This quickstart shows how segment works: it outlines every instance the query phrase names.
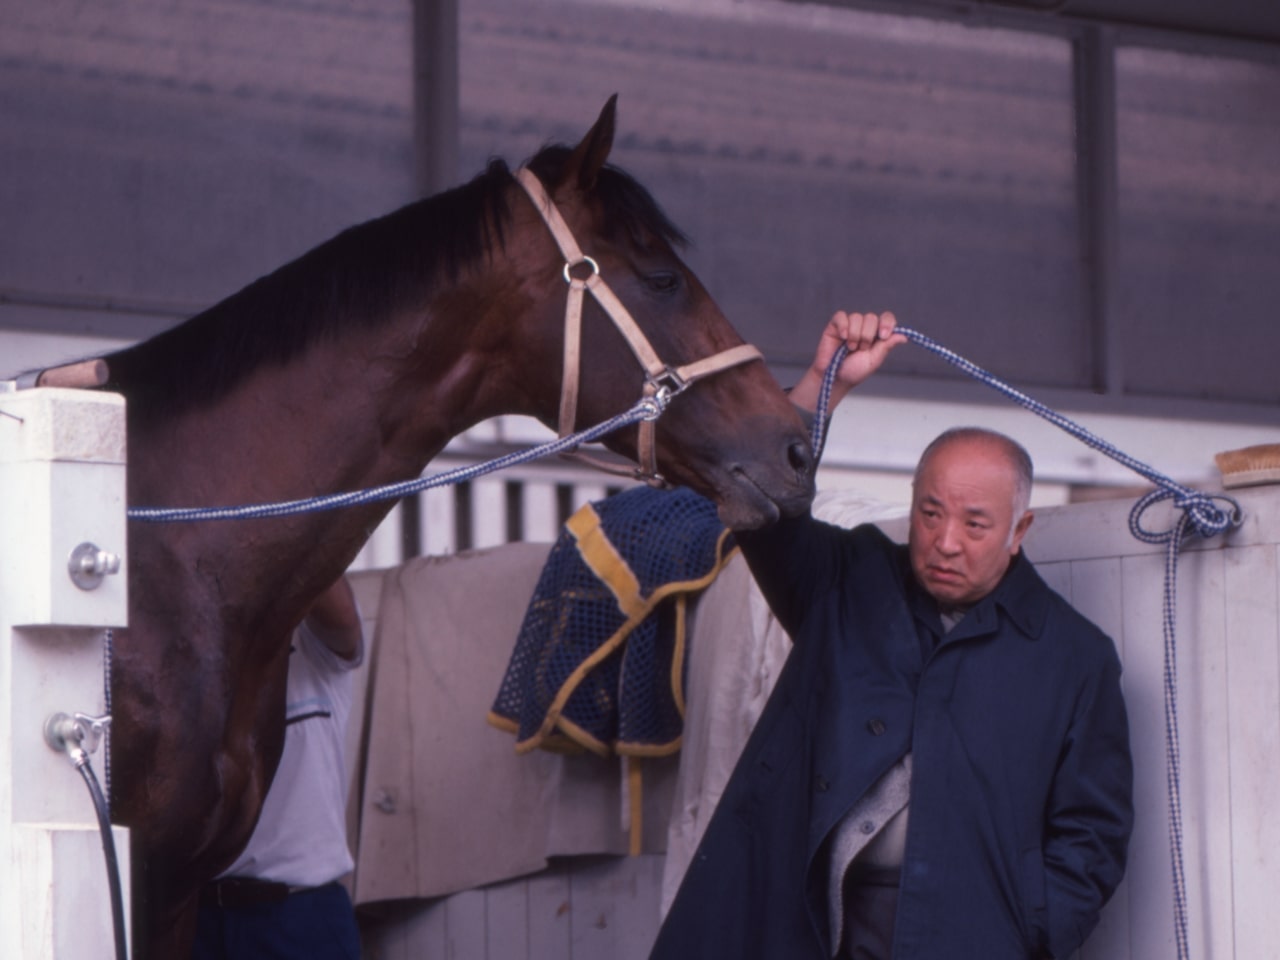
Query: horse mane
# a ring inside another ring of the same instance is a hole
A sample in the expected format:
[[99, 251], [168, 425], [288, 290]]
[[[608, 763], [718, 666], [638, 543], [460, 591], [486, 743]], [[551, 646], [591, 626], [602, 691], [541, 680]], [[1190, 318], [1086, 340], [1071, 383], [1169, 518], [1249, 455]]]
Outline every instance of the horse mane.
[[[287, 364], [320, 340], [360, 326], [370, 331], [392, 319], [401, 309], [425, 302], [442, 283], [455, 282], [462, 272], [505, 243], [504, 230], [510, 218], [507, 189], [514, 179], [504, 160], [493, 158], [484, 171], [463, 185], [409, 204], [389, 214], [349, 228], [190, 319], [147, 340], [106, 356], [110, 377], [103, 389], [125, 394], [132, 415], [143, 419], [168, 416], [216, 401], [260, 367]], [[624, 232], [632, 242], [643, 246], [657, 237], [679, 246], [687, 240], [641, 184], [621, 169], [605, 164], [592, 191], [602, 207], [605, 236], [614, 240]], [[572, 150], [563, 144], [551, 144], [538, 151], [526, 164], [549, 186], [558, 182]]]

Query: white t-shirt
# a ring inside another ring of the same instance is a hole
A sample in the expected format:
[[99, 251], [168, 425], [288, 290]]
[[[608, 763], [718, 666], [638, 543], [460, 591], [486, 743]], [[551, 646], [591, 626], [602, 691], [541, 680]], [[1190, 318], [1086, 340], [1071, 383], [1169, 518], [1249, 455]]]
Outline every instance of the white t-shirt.
[[347, 841], [346, 814], [345, 733], [353, 697], [354, 671], [363, 658], [363, 641], [354, 659], [344, 660], [322, 643], [304, 624], [294, 632], [288, 669], [285, 742], [280, 763], [266, 797], [260, 818], [244, 851], [222, 876], [252, 877], [300, 886], [319, 886], [334, 881], [354, 869]]

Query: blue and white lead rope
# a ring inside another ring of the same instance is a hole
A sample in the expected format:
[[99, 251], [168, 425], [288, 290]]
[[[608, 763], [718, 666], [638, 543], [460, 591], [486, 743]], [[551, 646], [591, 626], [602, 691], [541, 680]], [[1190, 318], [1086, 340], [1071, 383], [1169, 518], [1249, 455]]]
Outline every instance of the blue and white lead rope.
[[[1239, 504], [1230, 496], [1205, 494], [1186, 487], [1116, 448], [1068, 418], [1047, 407], [917, 331], [899, 326], [894, 332], [927, 349], [1036, 414], [1155, 484], [1157, 488], [1139, 499], [1129, 514], [1129, 530], [1134, 537], [1146, 543], [1166, 545], [1163, 614], [1164, 657], [1163, 672], [1168, 808], [1177, 954], [1179, 960], [1188, 958], [1187, 901], [1183, 855], [1182, 814], [1180, 792], [1180, 743], [1177, 708], [1176, 643], [1176, 592], [1177, 560], [1184, 535], [1189, 529], [1207, 538], [1242, 522]], [[816, 460], [824, 445], [829, 398], [838, 369], [849, 351], [842, 343], [828, 368], [821, 385], [811, 438]], [[1145, 528], [1140, 521], [1143, 513], [1156, 502], [1170, 498], [1183, 513], [1170, 530], [1156, 533]], [[1218, 505], [1218, 501], [1232, 505], [1229, 512]]]
[[656, 396], [643, 398], [631, 408], [595, 426], [566, 437], [558, 438], [527, 450], [514, 452], [483, 463], [458, 468], [438, 474], [367, 489], [281, 502], [234, 507], [129, 508], [127, 512], [128, 519], [150, 522], [163, 522], [250, 519], [286, 516], [340, 508], [399, 498], [428, 489], [464, 482], [492, 472], [570, 450], [581, 444], [592, 442], [618, 429], [640, 421], [656, 419], [665, 409], [665, 402]]

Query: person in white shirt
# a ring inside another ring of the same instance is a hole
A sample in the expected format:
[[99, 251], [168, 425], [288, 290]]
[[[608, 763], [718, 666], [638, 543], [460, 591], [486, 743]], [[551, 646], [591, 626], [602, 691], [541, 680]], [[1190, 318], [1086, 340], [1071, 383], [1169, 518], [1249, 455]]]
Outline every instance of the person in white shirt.
[[281, 759], [253, 835], [235, 863], [202, 890], [194, 960], [349, 960], [360, 956], [359, 934], [349, 893], [339, 881], [354, 868], [346, 831], [346, 780], [343, 751], [353, 694], [354, 671], [362, 661], [364, 648], [360, 617], [349, 582], [342, 577], [319, 597], [293, 636], [288, 669], [285, 742]]

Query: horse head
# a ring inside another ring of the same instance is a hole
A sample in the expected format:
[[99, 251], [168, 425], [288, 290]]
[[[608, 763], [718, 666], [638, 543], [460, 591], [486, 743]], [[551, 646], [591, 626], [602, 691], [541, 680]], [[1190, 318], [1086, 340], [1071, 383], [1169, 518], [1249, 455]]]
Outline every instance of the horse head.
[[[522, 332], [529, 351], [528, 392], [537, 398], [535, 414], [564, 433], [598, 423], [634, 404], [643, 393], [670, 395], [669, 405], [648, 437], [644, 424], [605, 437], [606, 447], [643, 463], [656, 458], [657, 471], [668, 483], [687, 486], [713, 499], [726, 525], [748, 529], [806, 509], [813, 495], [813, 457], [805, 426], [756, 351], [746, 345], [676, 249], [686, 240], [641, 184], [607, 161], [615, 134], [616, 96], [608, 101], [595, 124], [576, 147], [544, 147], [520, 174], [528, 195], [509, 199], [510, 225], [516, 236], [506, 241], [537, 307], [530, 327]], [[575, 307], [566, 308], [575, 288], [581, 300], [580, 334], [575, 331]], [[546, 390], [556, 380], [544, 371], [561, 369], [559, 397]]]

